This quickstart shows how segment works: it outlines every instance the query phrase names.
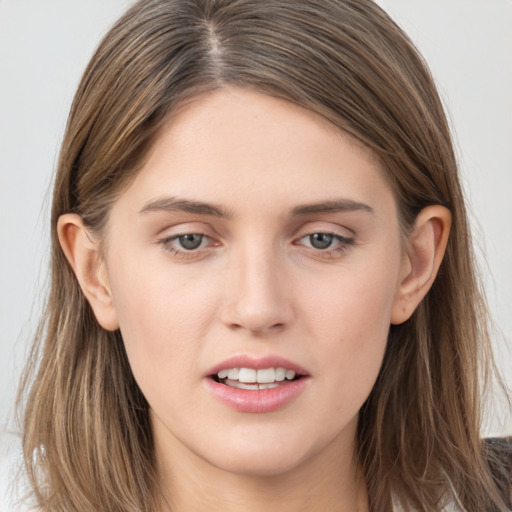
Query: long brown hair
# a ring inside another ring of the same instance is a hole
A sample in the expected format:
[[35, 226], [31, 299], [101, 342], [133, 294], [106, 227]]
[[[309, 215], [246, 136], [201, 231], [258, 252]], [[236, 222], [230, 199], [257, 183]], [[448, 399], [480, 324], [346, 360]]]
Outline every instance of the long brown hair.
[[[114, 26], [101, 43], [86, 70], [75, 97], [62, 146], [55, 183], [51, 223], [52, 235], [51, 289], [19, 396], [24, 398], [24, 451], [26, 467], [38, 502], [45, 512], [155, 511], [157, 494], [148, 406], [131, 373], [119, 332], [107, 332], [99, 326], [58, 243], [56, 227], [60, 214], [77, 212], [91, 230], [101, 236], [113, 202], [144, 162], [145, 155], [167, 119], [180, 106], [201, 93], [228, 85], [244, 87], [290, 101], [317, 113], [366, 144], [380, 160], [396, 195], [403, 232], [408, 232], [421, 208], [437, 203], [448, 207], [452, 214], [452, 229], [446, 255], [434, 285], [409, 321], [390, 329], [387, 351], [377, 383], [360, 412], [358, 442], [360, 461], [366, 478], [372, 512], [388, 512], [394, 499], [407, 510], [435, 511], [450, 496], [466, 510], [504, 511], [506, 504], [489, 470], [489, 451], [480, 440], [480, 392], [492, 363], [486, 326], [486, 311], [477, 280], [466, 213], [447, 121], [433, 81], [425, 63], [401, 29], [371, 0], [140, 0]], [[504, 464], [491, 457], [494, 471], [501, 472]]]

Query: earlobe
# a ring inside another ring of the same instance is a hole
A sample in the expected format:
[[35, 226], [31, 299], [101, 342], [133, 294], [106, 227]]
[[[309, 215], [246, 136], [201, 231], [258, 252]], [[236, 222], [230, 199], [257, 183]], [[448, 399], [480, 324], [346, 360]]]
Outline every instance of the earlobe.
[[425, 296], [435, 280], [445, 252], [449, 236], [451, 221], [451, 214], [448, 209], [440, 205], [433, 205], [423, 209], [417, 217], [414, 227], [408, 238], [402, 265], [402, 272], [391, 315], [391, 324], [400, 324], [409, 319], [418, 305]]
[[107, 330], [115, 330], [119, 328], [117, 315], [110, 289], [105, 264], [100, 252], [98, 243], [90, 234], [84, 225], [81, 217], [76, 214], [65, 214], [59, 217], [57, 228], [59, 241], [65, 255], [76, 276], [83, 293], [90, 304], [100, 325]]

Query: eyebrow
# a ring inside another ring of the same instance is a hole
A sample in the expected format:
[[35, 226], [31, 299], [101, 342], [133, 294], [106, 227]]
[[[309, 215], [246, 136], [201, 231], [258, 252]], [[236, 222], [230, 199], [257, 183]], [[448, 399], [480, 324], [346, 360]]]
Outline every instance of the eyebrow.
[[[204, 215], [228, 219], [233, 217], [233, 213], [222, 207], [209, 203], [199, 201], [195, 201], [173, 197], [166, 197], [153, 200], [147, 202], [139, 212], [141, 214], [158, 211], [179, 211], [193, 214]], [[364, 211], [370, 213], [374, 213], [374, 209], [367, 204], [356, 201], [344, 199], [324, 201], [323, 202], [300, 205], [293, 208], [291, 212], [292, 216], [299, 216], [322, 213], [332, 213], [348, 211]]]
[[139, 212], [141, 214], [158, 211], [179, 211], [194, 214], [212, 216], [222, 218], [230, 218], [234, 215], [227, 210], [219, 206], [209, 203], [176, 198], [177, 197], [164, 197], [147, 202]]
[[325, 202], [300, 205], [296, 207], [292, 210], [292, 215], [297, 216], [321, 213], [332, 213], [348, 211], [364, 211], [370, 213], [375, 213], [374, 209], [367, 204], [356, 201], [344, 199], [337, 200], [330, 200]]

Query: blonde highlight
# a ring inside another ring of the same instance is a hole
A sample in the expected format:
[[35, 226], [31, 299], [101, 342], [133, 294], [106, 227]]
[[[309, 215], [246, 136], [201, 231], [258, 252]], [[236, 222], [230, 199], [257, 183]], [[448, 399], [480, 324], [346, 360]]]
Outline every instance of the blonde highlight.
[[360, 412], [358, 437], [360, 461], [367, 481], [372, 512], [390, 512], [394, 499], [406, 510], [436, 510], [448, 496], [455, 496], [465, 510], [503, 511], [512, 504], [488, 469], [504, 475], [505, 462], [480, 439], [480, 392], [493, 367], [487, 324], [487, 314], [476, 271], [465, 205], [446, 116], [428, 68], [403, 31], [371, 0], [254, 1], [250, 0], [145, 0], [137, 2], [113, 27], [98, 48], [84, 74], [73, 103], [59, 159], [52, 211], [52, 250], [50, 295], [20, 392], [20, 404], [24, 404], [24, 459], [38, 504], [45, 512], [122, 511], [156, 511], [159, 505], [148, 406], [131, 373], [120, 333], [104, 331], [98, 324], [58, 243], [56, 224], [63, 213], [76, 212], [100, 239], [112, 204], [140, 168], [164, 124], [180, 106], [203, 93], [228, 85], [248, 88], [292, 102], [317, 113], [370, 148], [380, 160], [397, 199], [403, 230], [409, 230], [423, 207], [440, 203], [452, 211], [453, 226], [445, 258], [432, 289], [409, 321], [390, 330], [387, 351], [377, 383]]

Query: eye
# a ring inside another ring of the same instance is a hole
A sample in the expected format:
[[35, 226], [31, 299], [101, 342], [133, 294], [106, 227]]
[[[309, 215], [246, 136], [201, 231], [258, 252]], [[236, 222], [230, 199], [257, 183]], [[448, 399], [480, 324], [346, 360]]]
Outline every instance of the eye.
[[202, 233], [182, 233], [184, 234], [174, 235], [158, 241], [168, 253], [169, 252], [175, 256], [184, 258], [198, 255], [203, 252], [202, 249], [205, 249], [209, 246], [217, 244], [209, 237]]
[[354, 244], [354, 240], [335, 233], [323, 232], [316, 232], [304, 236], [299, 239], [298, 243], [316, 251], [325, 253], [325, 255], [334, 256], [348, 249], [352, 245]]
[[193, 233], [177, 236], [175, 239], [182, 248], [186, 250], [193, 250], [198, 249], [201, 245], [205, 237], [201, 234]]
[[317, 249], [326, 249], [330, 247], [335, 239], [334, 235], [326, 233], [315, 233], [307, 237], [311, 246]]

